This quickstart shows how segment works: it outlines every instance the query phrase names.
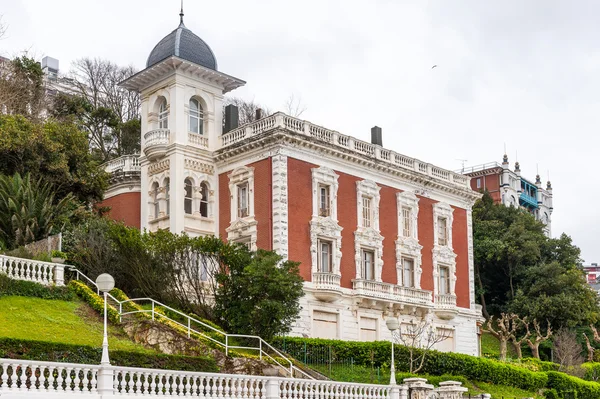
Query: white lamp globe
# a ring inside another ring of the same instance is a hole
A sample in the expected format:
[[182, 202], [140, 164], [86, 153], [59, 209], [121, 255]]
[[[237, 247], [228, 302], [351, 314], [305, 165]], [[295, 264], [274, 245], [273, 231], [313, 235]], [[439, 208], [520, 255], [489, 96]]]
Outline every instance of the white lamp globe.
[[392, 332], [399, 329], [399, 323], [398, 319], [394, 317], [391, 317], [386, 320], [386, 322], [387, 328]]
[[103, 292], [108, 292], [113, 289], [115, 285], [115, 281], [114, 278], [109, 274], [106, 273], [99, 275], [96, 280], [96, 283], [99, 290]]

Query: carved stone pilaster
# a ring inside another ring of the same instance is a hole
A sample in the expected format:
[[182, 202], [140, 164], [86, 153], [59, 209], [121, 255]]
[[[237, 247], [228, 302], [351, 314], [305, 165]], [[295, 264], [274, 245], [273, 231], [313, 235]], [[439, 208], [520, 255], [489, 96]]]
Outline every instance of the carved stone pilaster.
[[288, 184], [287, 161], [287, 156], [282, 154], [277, 154], [272, 157], [272, 206], [273, 240], [273, 250], [282, 256], [284, 260], [288, 260]]

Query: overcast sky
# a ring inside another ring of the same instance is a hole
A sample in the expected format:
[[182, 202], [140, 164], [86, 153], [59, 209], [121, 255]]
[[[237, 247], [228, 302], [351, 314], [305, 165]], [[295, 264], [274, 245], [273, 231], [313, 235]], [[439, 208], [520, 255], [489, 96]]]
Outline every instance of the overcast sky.
[[[549, 170], [554, 193], [553, 236], [567, 232], [581, 248], [586, 263], [600, 262], [599, 167], [595, 159], [600, 142], [598, 131], [600, 119], [600, 3], [596, 1], [493, 1], [305, 0], [301, 1], [185, 0], [185, 25], [208, 43], [216, 55], [220, 70], [249, 82], [232, 94], [264, 104], [273, 111], [280, 109], [292, 92], [308, 107], [302, 118], [368, 141], [372, 125], [382, 126], [384, 147], [454, 170], [460, 168], [462, 158], [472, 165], [495, 161], [501, 162], [505, 144], [513, 169], [517, 152], [523, 176], [533, 181], [538, 168], [545, 186]], [[71, 60], [83, 57], [99, 57], [142, 69], [155, 43], [178, 26], [179, 0], [117, 0], [87, 1], [0, 0], [0, 13], [9, 30], [0, 43], [0, 55], [14, 56], [26, 49], [38, 59], [46, 55], [59, 59], [61, 72], [69, 72]]]

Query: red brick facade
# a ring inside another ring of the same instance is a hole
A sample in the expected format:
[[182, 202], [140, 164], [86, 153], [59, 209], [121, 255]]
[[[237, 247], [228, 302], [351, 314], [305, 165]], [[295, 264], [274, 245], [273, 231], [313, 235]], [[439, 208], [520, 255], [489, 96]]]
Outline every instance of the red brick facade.
[[473, 177], [470, 182], [472, 189], [476, 191], [483, 191], [487, 189], [496, 204], [501, 202], [500, 181], [501, 183], [501, 173], [497, 174], [492, 174], [481, 176]]
[[140, 192], [127, 193], [119, 194], [104, 200], [96, 205], [97, 208], [105, 207], [109, 207], [110, 211], [107, 213], [107, 217], [114, 220], [123, 222], [128, 226], [140, 228], [141, 214], [141, 196]]

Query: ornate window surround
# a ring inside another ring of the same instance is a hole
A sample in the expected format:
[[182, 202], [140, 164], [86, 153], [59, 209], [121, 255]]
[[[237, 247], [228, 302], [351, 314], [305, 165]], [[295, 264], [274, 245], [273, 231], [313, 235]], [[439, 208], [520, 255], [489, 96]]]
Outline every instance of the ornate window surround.
[[[226, 239], [231, 242], [242, 241], [250, 240], [250, 250], [257, 250], [257, 223], [254, 212], [254, 167], [243, 166], [234, 170], [229, 176], [230, 204], [230, 225], [226, 230], [228, 234]], [[241, 218], [238, 217], [237, 207], [238, 201], [238, 194], [237, 185], [247, 183], [249, 192], [248, 216]]]
[[[383, 263], [382, 257], [383, 253], [383, 237], [380, 233], [379, 228], [379, 216], [380, 188], [376, 183], [370, 180], [361, 180], [357, 182], [357, 216], [358, 224], [357, 229], [354, 234], [355, 236], [355, 253], [356, 273], [357, 279], [365, 279], [362, 275], [362, 250], [364, 249], [373, 251], [375, 255], [374, 264], [375, 271], [374, 280], [381, 282], [381, 278]], [[371, 213], [372, 219], [371, 227], [362, 227], [362, 198], [367, 197], [371, 198]]]
[[[421, 289], [422, 261], [422, 245], [419, 244], [418, 237], [418, 225], [419, 199], [414, 193], [407, 191], [397, 193], [398, 225], [398, 234], [396, 242], [396, 257], [397, 279], [398, 282], [402, 281], [402, 275], [403, 271], [402, 258], [404, 257], [413, 259], [414, 264], [414, 288]], [[403, 231], [403, 207], [409, 208], [411, 213], [411, 220], [412, 226], [411, 237], [404, 237], [402, 233]]]
[[[311, 169], [312, 179], [312, 207], [313, 211], [312, 218], [310, 222], [310, 229], [312, 273], [318, 273], [318, 239], [329, 240], [332, 244], [332, 265], [331, 269], [333, 274], [340, 275], [341, 250], [342, 242], [341, 233], [342, 229], [339, 225], [337, 219], [337, 194], [339, 185], [338, 180], [338, 176], [332, 169], [323, 166]], [[327, 185], [330, 189], [330, 215], [326, 217], [319, 216], [319, 185]]]
[[[452, 241], [453, 214], [454, 210], [448, 203], [438, 202], [438, 203], [433, 204], [434, 238], [434, 246], [432, 250], [434, 286], [434, 293], [438, 294], [439, 290], [438, 284], [439, 270], [439, 266], [445, 266], [450, 268], [450, 294], [455, 295], [456, 275], [456, 255], [453, 250]], [[447, 219], [447, 245], [444, 246], [438, 245], [438, 218], [442, 217]]]

